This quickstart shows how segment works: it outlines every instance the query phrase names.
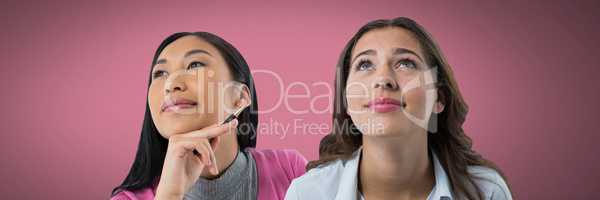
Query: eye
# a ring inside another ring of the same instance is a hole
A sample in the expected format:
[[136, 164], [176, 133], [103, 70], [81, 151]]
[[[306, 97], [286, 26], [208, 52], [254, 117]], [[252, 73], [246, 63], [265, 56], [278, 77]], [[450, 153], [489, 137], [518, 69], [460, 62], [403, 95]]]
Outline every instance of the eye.
[[356, 66], [356, 70], [359, 71], [363, 71], [368, 70], [374, 67], [373, 66], [373, 65], [371, 61], [367, 60], [360, 60]]
[[192, 62], [188, 65], [187, 69], [191, 69], [195, 68], [202, 67], [206, 66], [206, 64], [201, 62], [195, 61], [196, 62]]
[[402, 59], [395, 64], [395, 68], [406, 69], [416, 69], [417, 67], [415, 62], [409, 59]]
[[154, 79], [161, 77], [167, 74], [167, 72], [162, 70], [155, 70], [157, 71], [153, 72], [152, 77]]

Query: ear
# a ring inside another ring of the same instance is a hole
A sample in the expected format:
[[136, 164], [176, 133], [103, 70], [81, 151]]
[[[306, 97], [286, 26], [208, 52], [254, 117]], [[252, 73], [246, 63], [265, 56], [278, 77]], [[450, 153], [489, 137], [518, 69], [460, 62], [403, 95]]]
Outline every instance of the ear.
[[241, 107], [245, 105], [250, 105], [254, 102], [252, 102], [252, 98], [250, 96], [250, 92], [248, 87], [244, 84], [239, 84], [239, 90], [235, 92], [238, 94], [236, 95], [237, 97], [234, 101], [234, 106], [237, 108]]
[[445, 107], [443, 103], [439, 101], [437, 101], [434, 106], [433, 111], [435, 114], [439, 114], [440, 113], [444, 110]]
[[445, 107], [444, 102], [446, 98], [445, 97], [444, 93], [438, 88], [436, 88], [437, 92], [436, 101], [433, 108], [433, 111], [435, 114], [439, 114], [444, 111]]

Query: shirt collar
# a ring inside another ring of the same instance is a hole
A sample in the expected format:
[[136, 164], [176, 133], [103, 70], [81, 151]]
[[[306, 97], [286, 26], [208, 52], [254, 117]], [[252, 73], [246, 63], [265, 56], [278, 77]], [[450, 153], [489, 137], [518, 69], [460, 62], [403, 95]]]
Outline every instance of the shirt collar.
[[[357, 200], [358, 194], [358, 169], [362, 148], [361, 147], [353, 153], [350, 159], [343, 161], [342, 171], [342, 175], [340, 179], [338, 190], [336, 196], [335, 200]], [[449, 181], [447, 175], [440, 162], [437, 156], [433, 150], [430, 150], [432, 159], [434, 167], [435, 185], [433, 189], [429, 195], [428, 200], [451, 200], [453, 199], [452, 195], [450, 191], [450, 186]]]
[[434, 167], [435, 181], [436, 183], [428, 199], [431, 200], [451, 200], [453, 199], [452, 195], [450, 191], [450, 186], [449, 181], [447, 175], [440, 162], [437, 156], [433, 150], [430, 150], [432, 157]]
[[358, 194], [358, 187], [357, 189], [358, 181], [358, 167], [362, 148], [360, 148], [354, 152], [349, 160], [342, 160], [342, 173], [339, 184], [338, 190], [336, 194], [336, 200], [357, 200]]

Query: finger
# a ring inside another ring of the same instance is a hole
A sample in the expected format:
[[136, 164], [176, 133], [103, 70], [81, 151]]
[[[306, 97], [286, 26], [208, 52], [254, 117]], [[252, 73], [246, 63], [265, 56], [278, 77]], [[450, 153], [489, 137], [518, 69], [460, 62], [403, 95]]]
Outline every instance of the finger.
[[174, 145], [178, 145], [182, 147], [180, 148], [175, 148], [175, 155], [180, 158], [184, 158], [188, 153], [189, 151], [193, 151], [195, 148], [195, 144], [191, 142], [179, 142]]
[[212, 150], [202, 143], [202, 142], [194, 144], [196, 145], [196, 150], [201, 153], [200, 157], [205, 165], [211, 165]]
[[213, 153], [212, 159], [212, 163], [213, 163], [212, 167], [213, 171], [213, 175], [218, 175], [219, 173], [218, 165], [217, 164], [216, 157]]
[[[200, 142], [200, 145], [204, 146], [209, 152], [208, 157], [210, 160], [210, 165], [208, 166], [207, 167], [210, 173], [214, 175], [218, 175], [219, 172], [216, 159], [216, 156], [214, 152], [214, 149], [212, 149], [212, 145], [208, 140], [204, 139]], [[216, 140], [219, 140], [217, 136]]]
[[211, 150], [210, 145], [210, 143], [206, 140], [204, 140], [200, 145], [204, 146], [209, 152], [209, 154], [205, 154], [210, 160], [210, 165], [206, 166], [207, 167], [209, 171], [208, 172], [214, 175], [218, 175], [219, 173], [219, 169], [217, 165], [217, 159], [213, 150]]
[[220, 137], [216, 137], [210, 140], [210, 145], [214, 152], [215, 151], [216, 151], [217, 148], [220, 143], [220, 139], [221, 141]]
[[[202, 154], [200, 153], [198, 153], [193, 156], [192, 157], [193, 162], [199, 166], [201, 170], [207, 166], [207, 165], [202, 159]], [[198, 152], [195, 148], [194, 151], [194, 152]]]
[[232, 128], [236, 127], [238, 123], [237, 119], [235, 119], [223, 125], [215, 126], [211, 126], [198, 130], [189, 132], [181, 135], [183, 137], [188, 137], [186, 138], [193, 137], [197, 137], [212, 138], [217, 137], [226, 133]]
[[194, 157], [193, 159], [192, 159], [198, 167], [196, 168], [199, 170], [195, 171], [194, 170], [193, 176], [195, 177], [199, 177], [206, 168], [207, 170], [207, 165], [204, 164], [199, 157], [195, 156]]
[[208, 157], [211, 161], [211, 162], [210, 166], [206, 166], [209, 168], [209, 172], [213, 174], [214, 175], [218, 175], [218, 171], [216, 159], [216, 156], [214, 152], [211, 148], [210, 143], [206, 140], [205, 140], [200, 144], [203, 145], [207, 150], [208, 148], [209, 153], [209, 157]]
[[203, 152], [206, 150], [198, 149], [198, 144], [195, 144], [198, 142], [192, 141], [188, 141], [184, 140], [182, 141], [176, 141], [178, 142], [173, 145], [178, 146], [180, 146], [180, 148], [176, 148], [176, 155], [181, 158], [183, 158], [189, 154], [191, 150], [191, 152], [200, 152], [196, 154], [194, 153], [196, 156], [203, 159], [200, 161], [205, 163], [209, 161], [210, 157], [206, 156], [203, 156], [207, 158], [202, 158], [203, 155], [204, 155], [208, 154]]

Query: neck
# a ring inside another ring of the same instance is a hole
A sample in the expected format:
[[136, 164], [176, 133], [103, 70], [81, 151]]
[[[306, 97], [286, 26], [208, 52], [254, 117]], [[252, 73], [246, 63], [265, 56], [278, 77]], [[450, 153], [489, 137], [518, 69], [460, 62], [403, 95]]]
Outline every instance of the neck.
[[434, 179], [433, 169], [428, 154], [428, 149], [426, 133], [417, 133], [410, 136], [391, 137], [371, 136], [363, 136], [363, 147], [359, 169], [359, 188], [363, 193], [364, 196], [370, 199], [423, 199], [427, 197], [434, 185]]

